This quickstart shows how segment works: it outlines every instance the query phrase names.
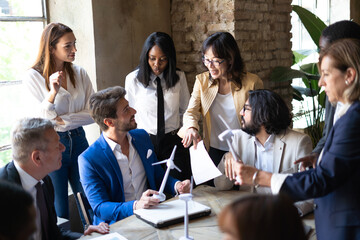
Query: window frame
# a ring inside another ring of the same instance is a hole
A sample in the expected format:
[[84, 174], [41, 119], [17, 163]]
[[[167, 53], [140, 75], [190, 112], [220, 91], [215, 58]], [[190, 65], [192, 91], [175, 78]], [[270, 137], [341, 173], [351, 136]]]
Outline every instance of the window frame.
[[[43, 27], [45, 27], [48, 22], [47, 11], [47, 7], [46, 0], [41, 0], [42, 13], [42, 17], [20, 16], [0, 16], [0, 22], [43, 22]], [[5, 87], [11, 85], [20, 85], [22, 84], [22, 80], [17, 80], [15, 79], [11, 81], [4, 81], [0, 80], [0, 87]], [[6, 151], [10, 149], [11, 149], [11, 143], [7, 143], [9, 144], [0, 145], [0, 152]]]

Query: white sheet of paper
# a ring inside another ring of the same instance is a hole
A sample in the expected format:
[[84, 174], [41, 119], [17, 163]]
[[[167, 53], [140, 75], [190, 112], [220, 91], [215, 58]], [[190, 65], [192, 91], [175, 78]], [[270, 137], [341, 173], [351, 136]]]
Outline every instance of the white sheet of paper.
[[112, 233], [104, 235], [99, 237], [93, 238], [95, 240], [129, 240], [118, 233], [114, 232], [116, 233]]
[[205, 148], [203, 141], [200, 141], [197, 145], [197, 149], [195, 150], [193, 146], [190, 149], [191, 167], [193, 176], [196, 184], [198, 185], [221, 175], [221, 173], [215, 165], [209, 155]]

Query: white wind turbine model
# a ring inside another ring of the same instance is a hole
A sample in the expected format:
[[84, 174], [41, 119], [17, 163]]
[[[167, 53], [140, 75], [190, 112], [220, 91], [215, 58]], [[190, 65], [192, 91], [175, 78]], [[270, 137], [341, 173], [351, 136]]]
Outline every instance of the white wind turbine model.
[[[218, 116], [223, 123], [227, 129], [224, 131], [218, 136], [221, 141], [226, 141], [229, 148], [230, 152], [235, 160], [238, 161], [239, 161], [231, 143], [232, 139], [233, 135], [234, 137], [233, 131], [228, 125], [225, 121], [221, 116], [222, 115], [218, 115]], [[239, 176], [236, 176], [236, 181], [239, 182], [240, 182], [240, 180]]]
[[180, 239], [178, 240], [191, 240], [195, 239], [191, 236], [189, 236], [188, 229], [189, 216], [188, 215], [188, 201], [191, 201], [192, 199], [193, 180], [193, 179], [193, 177], [191, 177], [191, 184], [190, 193], [180, 194], [178, 198], [185, 201], [185, 206], [184, 223], [184, 234], [185, 236], [180, 237]]
[[166, 198], [165, 194], [163, 193], [169, 174], [170, 170], [175, 168], [177, 170], [181, 173], [181, 169], [180, 169], [175, 165], [173, 161], [175, 154], [175, 153], [177, 146], [175, 145], [172, 152], [170, 157], [168, 159], [158, 162], [152, 164], [152, 165], [156, 165], [164, 163], [166, 163], [167, 167], [163, 180], [160, 187], [159, 194], [155, 194], [152, 196], [162, 201], [164, 201]]

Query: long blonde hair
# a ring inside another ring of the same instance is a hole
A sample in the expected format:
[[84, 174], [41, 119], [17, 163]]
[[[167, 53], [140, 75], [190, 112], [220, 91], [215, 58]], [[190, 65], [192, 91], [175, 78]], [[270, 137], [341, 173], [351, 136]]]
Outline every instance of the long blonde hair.
[[[49, 23], [45, 28], [41, 36], [40, 45], [37, 58], [35, 62], [32, 67], [34, 69], [40, 73], [45, 79], [47, 90], [50, 91], [49, 77], [56, 71], [56, 65], [54, 57], [51, 53], [52, 49], [55, 49], [58, 42], [61, 37], [67, 33], [73, 33], [72, 29], [65, 25], [60, 23]], [[73, 86], [75, 87], [75, 78], [74, 73], [71, 62], [64, 62], [64, 67], [65, 73], [69, 74], [70, 80]]]

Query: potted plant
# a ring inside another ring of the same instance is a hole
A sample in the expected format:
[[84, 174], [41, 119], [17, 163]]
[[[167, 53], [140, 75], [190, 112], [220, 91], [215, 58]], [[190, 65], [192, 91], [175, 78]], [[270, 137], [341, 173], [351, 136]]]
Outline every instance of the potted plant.
[[[311, 137], [314, 147], [322, 136], [324, 111], [325, 109], [325, 92], [317, 85], [320, 78], [319, 72], [317, 67], [317, 63], [312, 63], [300, 65], [298, 70], [293, 68], [294, 66], [298, 66], [302, 60], [314, 52], [314, 50], [299, 50], [297, 51], [293, 51], [293, 67], [287, 67], [279, 66], [274, 68], [270, 76], [270, 80], [279, 82], [284, 81], [291, 81], [296, 78], [301, 78], [305, 86], [306, 87], [293, 87], [293, 99], [304, 102], [304, 98], [303, 96], [311, 98], [312, 106], [303, 106], [304, 108], [302, 111], [295, 113], [295, 118], [301, 118], [305, 117], [308, 126], [303, 130]], [[315, 44], [319, 48], [319, 40], [322, 32], [326, 25], [321, 19], [309, 11], [297, 5], [292, 6], [293, 11], [297, 13], [301, 21], [310, 35]]]

